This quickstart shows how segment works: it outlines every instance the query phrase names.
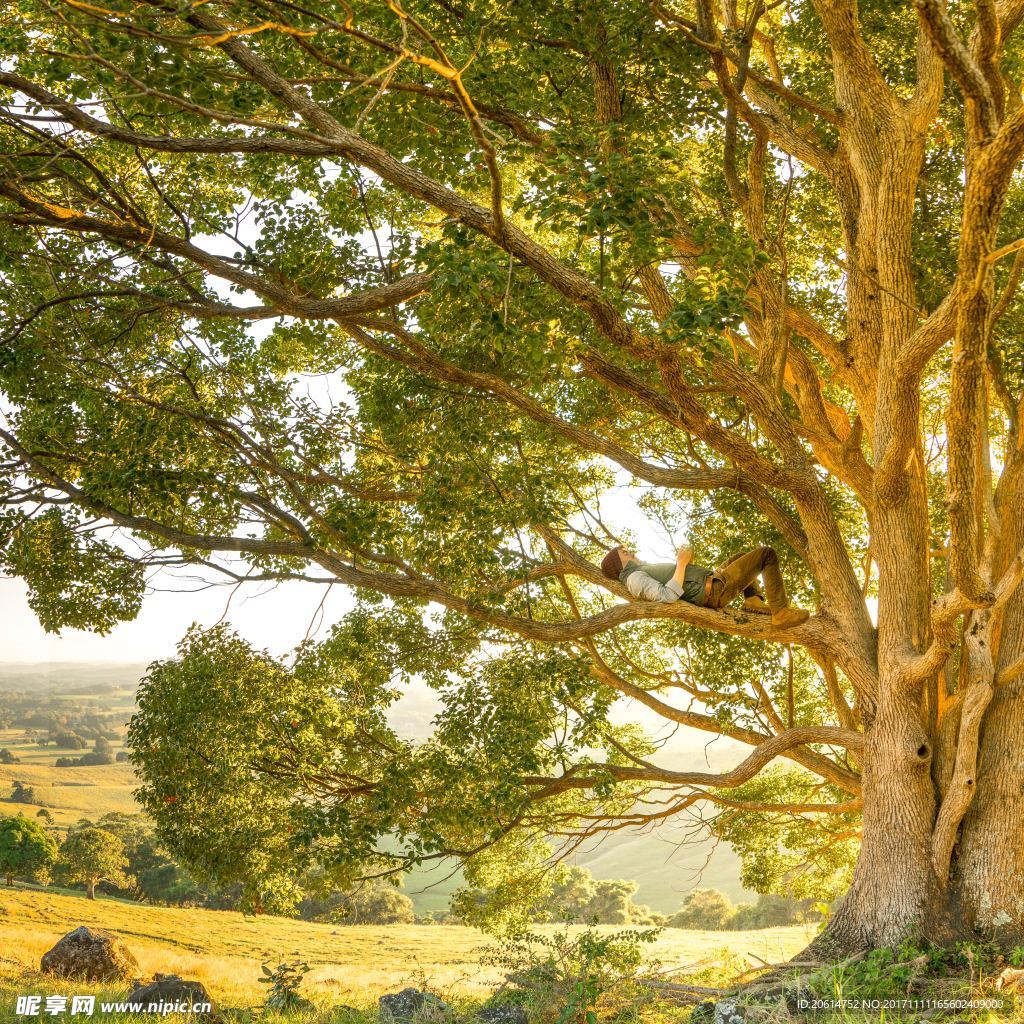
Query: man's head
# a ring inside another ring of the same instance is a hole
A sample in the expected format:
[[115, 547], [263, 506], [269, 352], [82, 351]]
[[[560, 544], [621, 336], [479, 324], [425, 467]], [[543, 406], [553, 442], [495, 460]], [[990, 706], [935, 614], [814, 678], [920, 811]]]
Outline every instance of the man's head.
[[616, 580], [629, 562], [635, 560], [635, 553], [621, 545], [610, 550], [602, 561], [601, 568], [604, 575], [609, 579]]

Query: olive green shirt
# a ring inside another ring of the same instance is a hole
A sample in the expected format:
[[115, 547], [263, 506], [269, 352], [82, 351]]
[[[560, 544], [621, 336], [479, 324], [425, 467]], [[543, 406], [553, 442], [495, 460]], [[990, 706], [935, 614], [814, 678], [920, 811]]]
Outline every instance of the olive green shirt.
[[676, 570], [676, 562], [656, 563], [636, 562], [632, 561], [620, 572], [619, 579], [636, 599], [669, 602], [681, 599], [699, 605], [705, 604], [706, 579], [713, 574], [713, 570], [692, 564], [686, 565], [683, 586], [672, 580]]

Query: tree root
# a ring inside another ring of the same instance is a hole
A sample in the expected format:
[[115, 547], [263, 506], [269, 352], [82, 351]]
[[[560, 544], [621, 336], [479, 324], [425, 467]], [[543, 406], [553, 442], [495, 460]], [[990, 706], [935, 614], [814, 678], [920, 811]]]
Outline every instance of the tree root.
[[[809, 961], [794, 961], [778, 964], [766, 963], [759, 967], [751, 968], [740, 974], [734, 984], [717, 988], [693, 985], [650, 978], [639, 979], [640, 984], [657, 992], [666, 1000], [686, 1005], [727, 998], [740, 1000], [745, 1003], [773, 1000], [800, 994], [808, 982], [823, 969], [833, 970], [844, 967], [861, 959], [864, 954], [858, 953], [839, 962]], [[755, 972], [764, 970], [769, 973], [757, 979], [746, 982], [740, 980]], [[1013, 972], [1024, 980], [1024, 970]], [[806, 968], [815, 968], [798, 974], [792, 973]]]

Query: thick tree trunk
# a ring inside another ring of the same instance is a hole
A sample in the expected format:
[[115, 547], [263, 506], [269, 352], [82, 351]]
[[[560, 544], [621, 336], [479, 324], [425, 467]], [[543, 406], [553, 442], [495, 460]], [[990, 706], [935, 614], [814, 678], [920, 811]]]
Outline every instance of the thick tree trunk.
[[895, 945], [906, 938], [927, 933], [931, 939], [955, 935], [946, 908], [945, 895], [932, 867], [930, 841], [935, 814], [935, 798], [930, 776], [931, 751], [916, 705], [909, 699], [887, 701], [866, 729], [863, 762], [864, 805], [862, 843], [851, 887], [823, 932], [808, 948], [814, 958], [837, 959], [865, 949]]
[[[954, 897], [966, 921], [983, 936], [990, 936], [1009, 946], [1024, 942], [1024, 757], [1020, 743], [1024, 732], [1024, 674], [1010, 678], [1024, 658], [1024, 596], [1019, 589], [1007, 604], [991, 636], [996, 676], [995, 691], [982, 723], [974, 799], [963, 821], [953, 864]], [[999, 508], [1000, 557], [996, 561], [996, 574], [1001, 573], [1024, 544], [1024, 497], [1018, 492], [1008, 497]]]
[[6, 873], [6, 884], [9, 888], [13, 886], [13, 875], [10, 873]]
[[968, 921], [983, 935], [990, 935], [1007, 944], [1017, 944], [1024, 936], [1024, 786], [1022, 780], [1021, 738], [1024, 734], [1024, 676], [997, 690], [985, 721], [977, 783], [978, 792], [964, 822], [957, 851], [956, 872], [956, 896]]
[[91, 900], [95, 900], [95, 882], [91, 880], [87, 882], [87, 898]]

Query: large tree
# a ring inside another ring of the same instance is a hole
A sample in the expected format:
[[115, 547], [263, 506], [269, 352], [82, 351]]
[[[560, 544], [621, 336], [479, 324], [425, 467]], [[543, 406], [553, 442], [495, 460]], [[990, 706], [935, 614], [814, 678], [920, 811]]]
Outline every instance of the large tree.
[[62, 880], [83, 883], [86, 887], [87, 899], [95, 900], [95, 888], [98, 883], [106, 881], [120, 887], [128, 883], [124, 871], [128, 864], [124, 844], [120, 838], [105, 829], [88, 826], [71, 830], [61, 845], [57, 868]]
[[34, 821], [19, 816], [0, 819], [0, 871], [4, 876], [7, 886], [11, 887], [15, 876], [32, 877], [42, 869], [48, 868], [56, 859], [58, 850], [56, 841], [41, 825]]
[[[106, 628], [137, 613], [149, 570], [180, 563], [238, 584], [281, 579], [355, 588], [361, 605], [326, 644], [281, 667], [222, 632], [189, 638], [179, 663], [157, 670], [134, 739], [147, 802], [166, 834], [214, 874], [259, 878], [303, 859], [352, 864], [394, 856], [396, 836], [413, 855], [530, 858], [523, 836], [580, 837], [673, 818], [700, 800], [780, 826], [795, 860], [816, 834], [821, 864], [860, 839], [853, 880], [821, 943], [829, 951], [891, 943], [925, 927], [933, 938], [967, 927], [1017, 941], [1024, 933], [1024, 592], [1021, 308], [1022, 0], [872, 2], [429, 0], [375, 4], [341, 0], [13, 0], [0, 15], [3, 158], [0, 173], [5, 564], [25, 579], [43, 625]], [[735, 611], [635, 602], [596, 568], [604, 545], [630, 536], [623, 507], [602, 498], [632, 480], [645, 515], [690, 528], [706, 559], [769, 540], [816, 614], [789, 632]], [[667, 762], [637, 730], [609, 724], [609, 708], [624, 695], [674, 723], [749, 743], [751, 756], [722, 775]], [[446, 700], [433, 741], [417, 748], [397, 741], [381, 717], [400, 675], [428, 678]]]

